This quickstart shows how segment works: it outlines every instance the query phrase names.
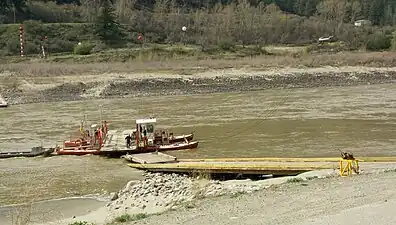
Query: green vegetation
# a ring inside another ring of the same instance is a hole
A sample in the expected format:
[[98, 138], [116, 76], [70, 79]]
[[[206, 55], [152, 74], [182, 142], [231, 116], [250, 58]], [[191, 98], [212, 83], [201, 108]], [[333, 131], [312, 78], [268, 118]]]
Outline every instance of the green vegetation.
[[[1, 1], [0, 19], [4, 24], [0, 25], [0, 56], [17, 56], [20, 51], [18, 35], [19, 23], [25, 24], [25, 53], [34, 56], [40, 54], [40, 36], [48, 36], [44, 45], [50, 55], [71, 54], [85, 56], [93, 54], [97, 57], [104, 57], [95, 53], [107, 52], [111, 49], [121, 49], [107, 58], [119, 58], [123, 60], [140, 58], [159, 50], [160, 60], [163, 55], [187, 56], [193, 52], [183, 47], [169, 51], [162, 48], [151, 47], [149, 51], [141, 47], [159, 45], [194, 46], [194, 55], [211, 55], [229, 53], [241, 57], [268, 54], [263, 47], [271, 45], [294, 46], [306, 46], [306, 53], [313, 52], [356, 50], [365, 50], [374, 51], [394, 49], [396, 41], [393, 34], [396, 21], [396, 2], [388, 0], [244, 0], [221, 0], [196, 1], [190, 0], [120, 0], [116, 1], [104, 0], [97, 1], [83, 0], [30, 1], [20, 0], [16, 1]], [[335, 45], [317, 43], [319, 37], [334, 36]], [[354, 22], [361, 19], [370, 21], [369, 25], [358, 27], [354, 26]], [[139, 34], [143, 34], [143, 40], [137, 40]], [[186, 26], [188, 30], [182, 31], [181, 26]], [[136, 54], [136, 48], [144, 49]]]
[[92, 223], [90, 223], [86, 221], [77, 221], [69, 224], [70, 225], [95, 225]]
[[103, 6], [101, 7], [100, 12], [95, 22], [96, 25], [95, 30], [95, 34], [97, 35], [98, 39], [102, 41], [106, 44], [110, 46], [113, 45], [118, 45], [122, 46], [123, 36], [120, 25], [116, 20], [117, 17], [114, 12], [115, 11], [112, 4], [109, 0], [104, 0]]
[[114, 221], [117, 222], [123, 223], [125, 222], [132, 221], [133, 219], [133, 217], [132, 216], [128, 214], [125, 214], [118, 217], [116, 217]]
[[87, 55], [91, 54], [92, 49], [93, 51], [94, 46], [93, 44], [87, 43], [80, 43], [82, 44], [75, 45], [74, 48], [74, 54], [79, 55]]
[[148, 217], [148, 215], [144, 213], [139, 213], [137, 214], [132, 215], [126, 214], [124, 214], [120, 216], [116, 217], [112, 223], [109, 224], [127, 223], [125, 222], [127, 222], [140, 220]]
[[286, 181], [289, 183], [299, 183], [305, 181], [301, 178], [296, 178], [298, 177], [294, 178], [291, 178]]

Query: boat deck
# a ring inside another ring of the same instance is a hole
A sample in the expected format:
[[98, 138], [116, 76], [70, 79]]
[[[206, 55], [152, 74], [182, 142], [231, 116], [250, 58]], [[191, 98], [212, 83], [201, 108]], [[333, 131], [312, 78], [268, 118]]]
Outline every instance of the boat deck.
[[[130, 134], [135, 130], [109, 130], [105, 139], [103, 147], [101, 149], [99, 154], [112, 157], [117, 157], [128, 154], [134, 154], [154, 152], [159, 150], [155, 147], [145, 149], [137, 148], [134, 140], [130, 143], [133, 145], [128, 148], [126, 146], [126, 142], [125, 137]], [[169, 151], [189, 149], [187, 148], [193, 146], [197, 147], [198, 143], [197, 141], [192, 141], [188, 143], [178, 144], [173, 144], [175, 145], [167, 149], [167, 145], [162, 145], [158, 146], [160, 151]]]
[[160, 152], [156, 152], [152, 153], [145, 153], [130, 155], [125, 156], [124, 158], [129, 161], [142, 164], [151, 164], [166, 163], [177, 162], [177, 158], [173, 156], [168, 155]]
[[104, 143], [104, 147], [102, 148], [121, 149], [122, 149], [126, 148], [126, 144], [125, 137], [129, 134], [131, 134], [133, 130], [109, 130], [107, 134], [107, 137]]
[[[128, 153], [131, 153], [137, 150], [136, 146], [134, 145], [133, 145], [129, 148], [126, 147], [126, 143], [125, 138], [128, 134], [131, 134], [133, 130], [109, 130], [107, 134], [107, 136], [104, 142], [104, 146], [102, 147], [100, 152], [104, 155], [112, 155], [119, 156], [124, 155]], [[134, 144], [133, 140], [131, 144]]]

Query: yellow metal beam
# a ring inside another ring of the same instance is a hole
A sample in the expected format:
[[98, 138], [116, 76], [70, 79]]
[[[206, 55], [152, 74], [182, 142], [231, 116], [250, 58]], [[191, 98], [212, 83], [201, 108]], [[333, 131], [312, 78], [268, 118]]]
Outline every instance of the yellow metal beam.
[[[342, 158], [340, 157], [317, 158], [277, 158], [271, 157], [273, 158], [223, 158], [201, 159], [178, 159], [179, 162], [338, 162]], [[361, 162], [396, 162], [396, 157], [360, 157], [356, 158]]]

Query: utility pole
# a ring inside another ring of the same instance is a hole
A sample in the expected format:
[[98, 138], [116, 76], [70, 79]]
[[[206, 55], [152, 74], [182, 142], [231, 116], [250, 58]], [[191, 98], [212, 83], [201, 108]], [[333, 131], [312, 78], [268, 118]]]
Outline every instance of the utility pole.
[[16, 24], [16, 13], [15, 2], [13, 5], [13, 12], [14, 20], [14, 24]]
[[24, 35], [24, 25], [22, 24], [20, 24], [20, 36], [19, 34], [20, 42], [20, 56], [23, 57], [25, 56], [24, 45], [25, 38]]

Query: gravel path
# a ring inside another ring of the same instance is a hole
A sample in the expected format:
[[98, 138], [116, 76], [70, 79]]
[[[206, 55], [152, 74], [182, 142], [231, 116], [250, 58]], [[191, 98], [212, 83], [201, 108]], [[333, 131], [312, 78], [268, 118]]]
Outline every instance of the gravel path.
[[153, 216], [130, 224], [176, 224], [191, 225], [200, 224], [204, 225], [241, 224], [266, 224], [270, 225], [285, 224], [305, 225], [322, 224], [357, 224], [361, 225], [370, 224], [395, 224], [394, 207], [396, 203], [396, 172], [386, 172], [375, 174], [364, 174], [347, 178], [335, 177], [324, 179], [317, 179], [304, 182], [288, 183], [284, 185], [273, 187], [246, 195], [228, 196], [202, 200], [193, 207], [186, 207], [160, 215]]

